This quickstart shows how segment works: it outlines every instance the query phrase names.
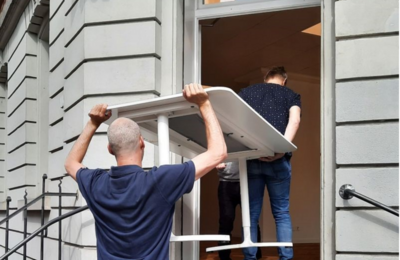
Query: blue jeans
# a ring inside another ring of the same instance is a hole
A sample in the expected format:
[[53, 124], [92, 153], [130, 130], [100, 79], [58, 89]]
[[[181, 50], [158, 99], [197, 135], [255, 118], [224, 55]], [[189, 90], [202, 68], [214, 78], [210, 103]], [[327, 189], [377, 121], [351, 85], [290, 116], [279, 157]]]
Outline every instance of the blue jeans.
[[[247, 161], [250, 211], [251, 231], [251, 238], [253, 242], [257, 241], [257, 227], [263, 203], [264, 191], [266, 186], [269, 194], [272, 213], [275, 219], [277, 239], [278, 242], [292, 242], [292, 228], [291, 219], [289, 213], [289, 200], [291, 176], [291, 166], [289, 160], [285, 157], [284, 157], [273, 162], [264, 162], [257, 160], [259, 159]], [[287, 260], [293, 258], [293, 248], [278, 247], [279, 260]], [[244, 248], [243, 253], [245, 257], [245, 260], [256, 260], [257, 247], [251, 248]]]

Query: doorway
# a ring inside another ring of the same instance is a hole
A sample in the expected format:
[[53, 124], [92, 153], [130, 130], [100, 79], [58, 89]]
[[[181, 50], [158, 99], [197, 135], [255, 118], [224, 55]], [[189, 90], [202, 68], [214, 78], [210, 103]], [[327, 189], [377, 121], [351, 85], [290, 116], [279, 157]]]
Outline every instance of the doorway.
[[[293, 240], [296, 259], [320, 260], [319, 246], [320, 242], [320, 93], [321, 43], [320, 22], [321, 12], [320, 7], [307, 8], [203, 20], [200, 21], [201, 35], [201, 81], [204, 85], [229, 87], [238, 93], [243, 88], [263, 81], [263, 76], [271, 66], [284, 66], [289, 74], [288, 87], [301, 95], [302, 105], [301, 125], [294, 142], [298, 149], [292, 158], [291, 211], [293, 230]], [[218, 232], [218, 206], [217, 193], [219, 180], [216, 172], [211, 172], [202, 178], [200, 192], [200, 234], [214, 234]], [[262, 242], [275, 242], [275, 226], [270, 209], [268, 194], [264, 199], [263, 211], [260, 220]], [[241, 212], [239, 206], [236, 210], [236, 217], [232, 240], [241, 241]], [[215, 246], [217, 242], [201, 242], [201, 259], [219, 259], [217, 254], [205, 254], [205, 248], [209, 246]], [[276, 249], [263, 248], [263, 259], [277, 259]], [[243, 259], [241, 250], [233, 250], [231, 259]]]

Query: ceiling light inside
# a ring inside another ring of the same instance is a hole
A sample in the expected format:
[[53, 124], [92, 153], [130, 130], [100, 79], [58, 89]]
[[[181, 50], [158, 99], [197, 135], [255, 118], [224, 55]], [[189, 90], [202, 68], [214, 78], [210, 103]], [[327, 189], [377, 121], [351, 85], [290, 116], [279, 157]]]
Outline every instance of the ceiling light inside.
[[306, 29], [301, 32], [306, 33], [314, 35], [321, 36], [321, 23], [319, 23]]

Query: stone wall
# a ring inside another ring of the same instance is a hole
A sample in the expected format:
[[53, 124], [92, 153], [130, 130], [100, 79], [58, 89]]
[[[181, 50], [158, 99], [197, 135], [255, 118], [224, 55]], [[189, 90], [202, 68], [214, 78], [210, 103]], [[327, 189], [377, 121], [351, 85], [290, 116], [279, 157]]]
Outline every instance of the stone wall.
[[[339, 0], [335, 4], [336, 49], [336, 192], [344, 184], [352, 184], [357, 191], [392, 207], [399, 207], [399, 125], [398, 121], [399, 117], [399, 47], [398, 0]], [[345, 201], [337, 193], [336, 198], [336, 260], [357, 259], [376, 260], [398, 259], [399, 229], [398, 218], [355, 198]]]
[[[77, 193], [77, 197], [62, 197], [62, 214], [86, 204], [78, 190], [78, 185], [69, 176], [65, 177], [64, 160], [88, 120], [88, 113], [94, 104], [103, 103], [111, 105], [148, 99], [174, 93], [182, 88], [182, 23], [183, 1], [139, 0], [115, 0], [111, 1], [71, 0], [36, 1], [31, 0], [26, 8], [1, 55], [0, 64], [0, 201], [0, 218], [4, 217], [4, 202], [7, 195], [12, 198], [12, 211], [21, 206], [25, 190], [30, 200], [41, 193], [42, 174], [46, 173], [48, 177], [46, 191], [57, 192], [62, 177], [62, 192]], [[89, 210], [62, 221], [62, 259], [96, 259], [96, 242], [93, 218]], [[95, 135], [83, 163], [90, 168], [108, 168], [117, 162], [107, 151], [107, 126], [101, 126]], [[58, 225], [49, 228], [45, 244], [45, 259], [57, 259]], [[23, 223], [22, 214], [10, 221], [10, 248], [22, 240]], [[46, 200], [46, 221], [58, 216], [58, 196]], [[156, 163], [154, 146], [147, 143], [143, 167], [151, 167]], [[28, 233], [40, 227], [40, 211], [30, 210], [29, 214]], [[39, 259], [39, 237], [28, 243], [28, 256]], [[4, 227], [0, 231], [0, 246], [4, 248]], [[47, 40], [40, 39], [42, 31], [48, 29]], [[8, 259], [21, 259], [21, 254], [16, 254]], [[50, 27], [44, 28], [47, 20]], [[178, 222], [177, 231], [181, 229]]]

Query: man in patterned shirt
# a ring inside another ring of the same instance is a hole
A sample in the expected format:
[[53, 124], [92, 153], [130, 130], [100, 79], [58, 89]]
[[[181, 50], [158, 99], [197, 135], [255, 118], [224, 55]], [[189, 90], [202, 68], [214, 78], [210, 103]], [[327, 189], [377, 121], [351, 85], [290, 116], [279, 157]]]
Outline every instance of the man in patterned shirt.
[[[257, 227], [262, 207], [265, 187], [266, 186], [269, 194], [272, 213], [275, 219], [277, 238], [278, 242], [292, 242], [292, 229], [291, 220], [289, 212], [289, 199], [291, 176], [291, 165], [290, 163], [291, 153], [275, 153], [275, 155], [247, 161], [250, 208], [251, 231], [252, 241], [257, 241]], [[281, 133], [288, 140], [292, 142], [299, 127], [300, 122], [301, 106], [300, 95], [286, 87], [288, 77], [284, 67], [273, 67], [266, 75], [264, 79], [265, 83], [255, 84], [240, 91], [239, 96], [261, 115], [265, 119]], [[278, 249], [280, 260], [287, 260], [293, 258], [293, 249], [281, 247]], [[244, 248], [243, 252], [245, 256], [245, 260], [256, 260], [256, 256], [257, 248]]]

